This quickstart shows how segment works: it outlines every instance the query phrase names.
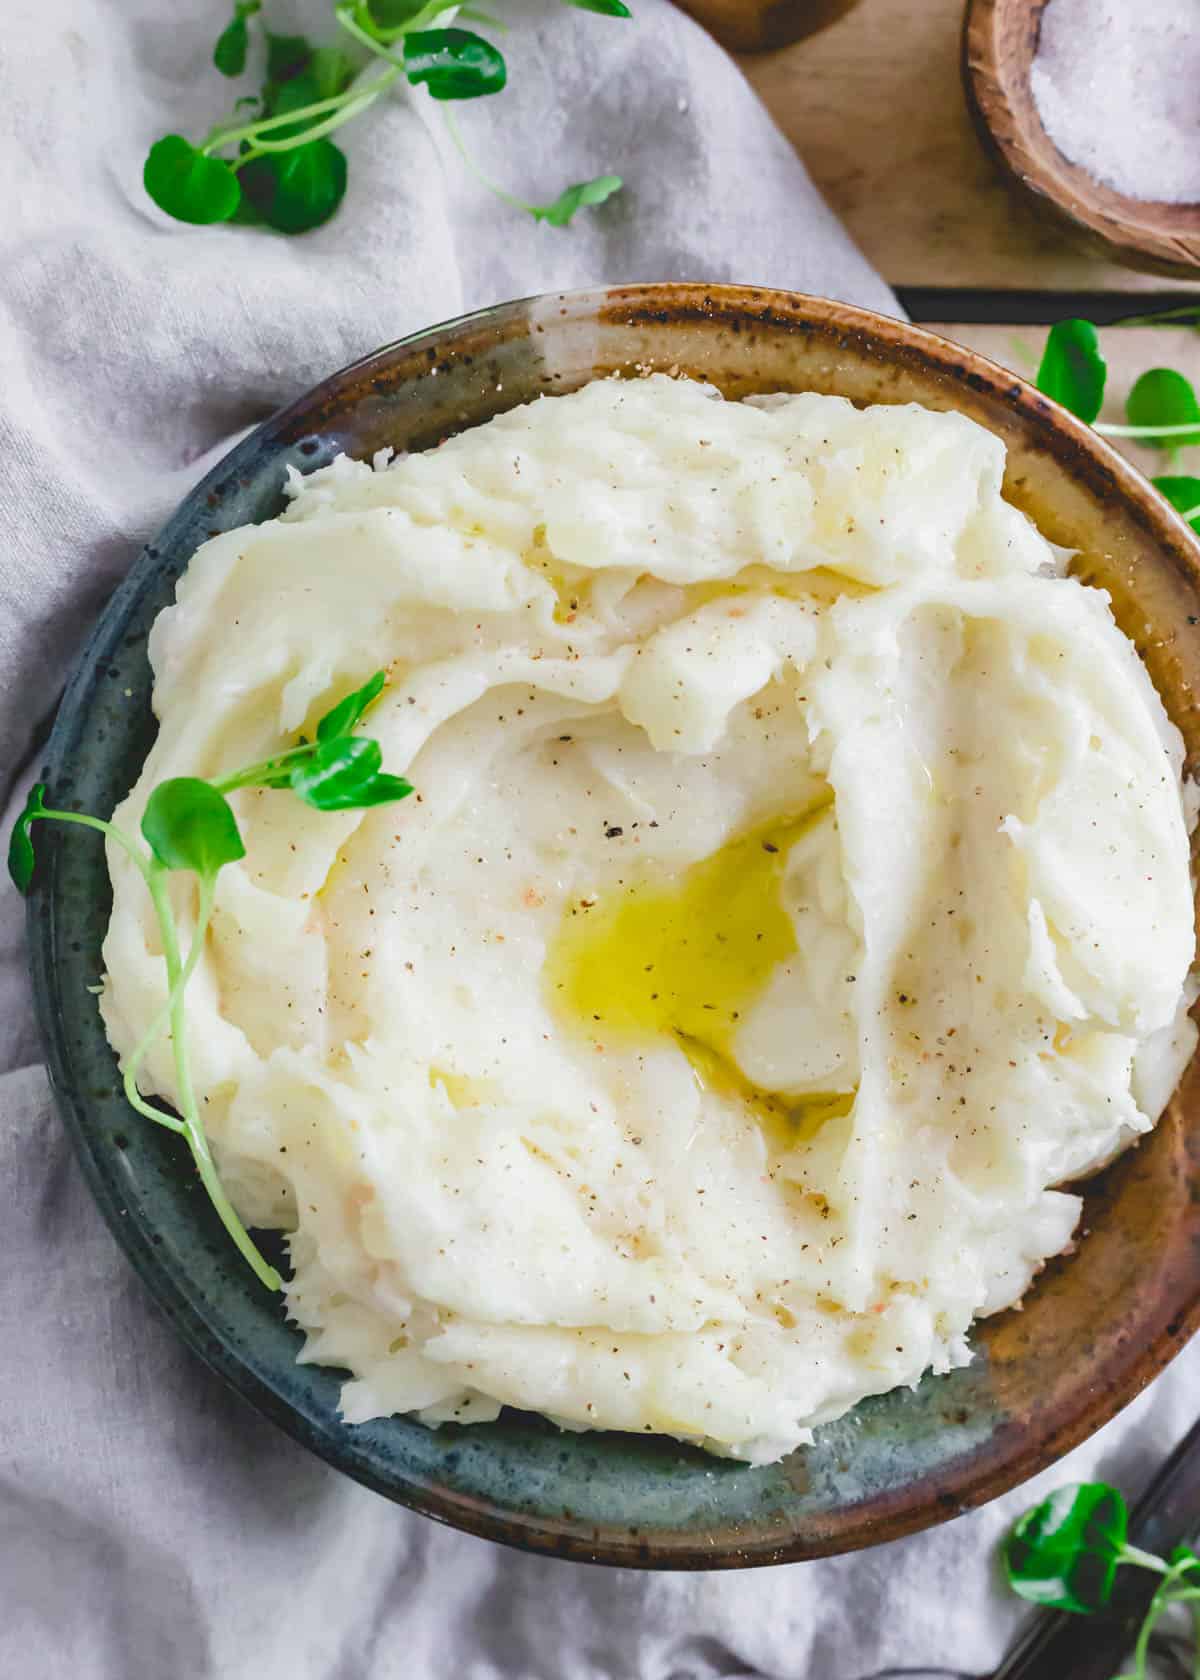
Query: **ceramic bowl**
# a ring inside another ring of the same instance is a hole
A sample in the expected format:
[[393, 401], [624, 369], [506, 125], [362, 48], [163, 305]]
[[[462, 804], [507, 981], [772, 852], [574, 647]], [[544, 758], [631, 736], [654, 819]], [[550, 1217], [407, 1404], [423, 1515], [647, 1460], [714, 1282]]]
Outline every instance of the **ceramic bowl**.
[[[176, 1138], [127, 1110], [92, 992], [110, 901], [102, 848], [48, 824], [28, 923], [36, 994], [54, 1088], [92, 1190], [115, 1235], [180, 1334], [247, 1399], [328, 1462], [387, 1496], [475, 1534], [574, 1559], [659, 1568], [727, 1568], [808, 1558], [892, 1539], [982, 1503], [1048, 1464], [1122, 1407], [1176, 1351], [1200, 1319], [1200, 1080], [1193, 1070], [1153, 1135], [1087, 1186], [1084, 1239], [1074, 1256], [1048, 1265], [1023, 1305], [978, 1327], [971, 1366], [864, 1403], [781, 1463], [762, 1469], [714, 1459], [669, 1441], [617, 1434], [566, 1434], [533, 1416], [507, 1412], [495, 1424], [430, 1430], [400, 1416], [351, 1428], [337, 1416], [338, 1373], [294, 1363], [300, 1339], [227, 1242]], [[1195, 763], [1200, 762], [1200, 548], [1154, 490], [1091, 431], [998, 366], [921, 330], [837, 303], [749, 288], [645, 285], [554, 296], [492, 308], [387, 347], [331, 378], [255, 431], [189, 496], [157, 541], [138, 557], [95, 631], [63, 698], [43, 771], [54, 801], [107, 813], [133, 782], [154, 732], [145, 636], [195, 549], [210, 534], [278, 513], [285, 465], [313, 469], [342, 451], [365, 458], [384, 445], [416, 450], [539, 394], [566, 392], [597, 376], [669, 368], [711, 381], [729, 395], [801, 389], [965, 411], [1008, 444], [1007, 494], [1056, 542], [1076, 549], [1078, 575], [1111, 589], [1117, 616], [1140, 648]]]
[[1132, 198], [1103, 183], [1061, 153], [1044, 127], [1031, 90], [1030, 70], [1037, 51], [1042, 15], [1049, 0], [967, 0], [963, 34], [962, 71], [968, 106], [981, 138], [1014, 188], [1091, 250], [1141, 270], [1194, 280], [1200, 270], [1200, 204], [1159, 203]]

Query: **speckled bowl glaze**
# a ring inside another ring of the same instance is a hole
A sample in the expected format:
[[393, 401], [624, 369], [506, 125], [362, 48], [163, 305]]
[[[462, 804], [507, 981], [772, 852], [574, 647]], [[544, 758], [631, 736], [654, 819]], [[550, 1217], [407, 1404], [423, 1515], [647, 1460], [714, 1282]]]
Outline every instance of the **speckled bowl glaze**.
[[[731, 1568], [815, 1557], [884, 1541], [955, 1515], [1032, 1475], [1105, 1421], [1161, 1368], [1200, 1321], [1200, 1077], [1194, 1067], [1155, 1133], [1087, 1187], [1083, 1240], [1074, 1256], [1047, 1266], [1023, 1307], [979, 1326], [970, 1367], [864, 1403], [780, 1464], [761, 1470], [716, 1460], [664, 1439], [562, 1433], [534, 1416], [508, 1413], [494, 1424], [431, 1430], [399, 1417], [350, 1428], [337, 1416], [338, 1372], [295, 1364], [300, 1339], [224, 1238], [177, 1138], [140, 1121], [126, 1108], [92, 993], [111, 898], [101, 849], [83, 835], [46, 828], [29, 924], [34, 981], [54, 1088], [92, 1189], [117, 1238], [180, 1334], [249, 1401], [337, 1468], [404, 1504], [476, 1534], [573, 1559], [658, 1568]], [[1056, 542], [1076, 548], [1078, 575], [1111, 589], [1118, 617], [1141, 651], [1198, 764], [1200, 721], [1193, 696], [1200, 673], [1200, 548], [1152, 488], [1091, 431], [996, 365], [921, 330], [832, 302], [741, 287], [635, 286], [506, 304], [412, 337], [338, 373], [246, 438], [190, 496], [113, 597], [65, 693], [43, 770], [54, 800], [107, 813], [132, 783], [154, 732], [145, 636], [195, 549], [208, 535], [279, 512], [285, 464], [309, 470], [343, 451], [365, 458], [384, 445], [417, 450], [541, 393], [565, 392], [597, 376], [667, 368], [712, 381], [731, 397], [783, 388], [963, 410], [1008, 444], [1007, 494]]]

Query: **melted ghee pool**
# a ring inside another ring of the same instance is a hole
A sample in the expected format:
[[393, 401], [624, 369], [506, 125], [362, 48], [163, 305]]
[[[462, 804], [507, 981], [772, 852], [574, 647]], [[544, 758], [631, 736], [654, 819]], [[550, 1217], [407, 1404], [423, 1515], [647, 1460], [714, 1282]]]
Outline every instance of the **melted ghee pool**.
[[590, 602], [593, 579], [591, 573], [586, 569], [558, 559], [546, 542], [544, 524], [535, 527], [530, 548], [524, 556], [527, 566], [542, 574], [553, 590], [556, 600], [552, 615], [555, 622], [561, 624], [574, 622], [580, 609]]
[[778, 1145], [791, 1145], [832, 1115], [848, 1113], [853, 1093], [813, 1093], [797, 1099], [756, 1086], [741, 1070], [732, 1051], [739, 1027], [777, 967], [797, 950], [794, 926], [780, 895], [788, 850], [831, 803], [828, 798], [799, 816], [777, 819], [732, 839], [711, 856], [666, 877], [636, 880], [594, 900], [572, 903], [546, 961], [545, 977], [556, 1013], [597, 1038], [671, 1036], [681, 1045], [701, 1086], [740, 1099]]

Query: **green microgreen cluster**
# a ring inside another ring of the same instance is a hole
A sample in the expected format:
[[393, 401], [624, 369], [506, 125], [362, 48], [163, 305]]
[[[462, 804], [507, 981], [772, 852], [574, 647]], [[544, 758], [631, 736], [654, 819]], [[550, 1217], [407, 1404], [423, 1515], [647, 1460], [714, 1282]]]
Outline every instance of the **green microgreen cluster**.
[[[1105, 436], [1132, 439], [1164, 452], [1169, 466], [1176, 450], [1200, 445], [1200, 402], [1190, 381], [1176, 370], [1161, 367], [1148, 370], [1137, 379], [1126, 398], [1126, 425], [1097, 421], [1104, 399], [1108, 370], [1094, 323], [1073, 318], [1058, 323], [1050, 330], [1036, 378], [1038, 388]], [[1200, 533], [1200, 476], [1172, 472], [1150, 480], [1187, 522]], [[1132, 317], [1118, 325], [1143, 326], [1200, 324], [1200, 306], [1188, 306], [1156, 316]]]
[[[437, 22], [447, 14], [504, 29], [504, 25], [458, 0], [338, 0], [333, 15], [347, 45], [312, 45], [302, 36], [274, 34], [262, 24], [262, 0], [236, 0], [234, 11], [216, 43], [212, 60], [223, 76], [240, 77], [248, 64], [252, 21], [263, 29], [265, 73], [259, 93], [238, 100], [233, 114], [196, 144], [179, 134], [165, 135], [150, 148], [142, 176], [150, 199], [176, 220], [199, 225], [230, 221], [257, 223], [288, 235], [321, 226], [339, 207], [347, 185], [347, 158], [328, 136], [369, 108], [401, 79], [444, 103], [498, 94], [507, 82], [506, 62], [495, 45], [474, 31]], [[621, 177], [611, 174], [568, 186], [551, 204], [531, 204], [496, 185], [467, 158], [476, 176], [506, 203], [556, 227], [566, 226], [579, 208], [602, 203], [622, 187]], [[564, 0], [578, 8], [616, 18], [631, 16], [623, 0]], [[450, 124], [456, 146], [466, 155], [457, 126]]]
[[1009, 1585], [1023, 1598], [1037, 1605], [1086, 1615], [1102, 1611], [1110, 1601], [1118, 1568], [1129, 1566], [1153, 1571], [1160, 1579], [1134, 1644], [1131, 1668], [1117, 1680], [1146, 1680], [1150, 1637], [1166, 1612], [1176, 1604], [1188, 1609], [1197, 1629], [1196, 1673], [1200, 1676], [1200, 1556], [1188, 1546], [1176, 1547], [1165, 1560], [1127, 1542], [1128, 1511], [1120, 1491], [1104, 1483], [1064, 1485], [1018, 1520], [1004, 1542], [1003, 1555]]
[[[143, 878], [153, 906], [162, 944], [168, 992], [161, 1009], [123, 1064], [125, 1097], [139, 1114], [185, 1136], [203, 1184], [229, 1234], [258, 1277], [270, 1289], [279, 1289], [281, 1279], [255, 1246], [223, 1189], [213, 1161], [192, 1080], [186, 1030], [185, 991], [204, 946], [219, 870], [245, 856], [245, 848], [228, 794], [239, 788], [289, 789], [308, 805], [325, 812], [370, 807], [402, 799], [413, 790], [405, 779], [382, 772], [380, 744], [352, 732], [383, 689], [386, 675], [381, 671], [323, 715], [312, 739], [216, 780], [176, 776], [153, 787], [139, 825], [144, 846], [121, 826], [84, 813], [47, 807], [44, 784], [35, 784], [11, 835], [8, 860], [11, 877], [22, 894], [29, 892], [37, 868], [31, 828], [36, 821], [49, 820], [95, 829], [124, 849]], [[146, 1100], [137, 1087], [137, 1074], [146, 1054], [168, 1032], [175, 1067], [178, 1115]], [[195, 924], [186, 957], [182, 952], [167, 877], [176, 871], [194, 874], [198, 890]]]

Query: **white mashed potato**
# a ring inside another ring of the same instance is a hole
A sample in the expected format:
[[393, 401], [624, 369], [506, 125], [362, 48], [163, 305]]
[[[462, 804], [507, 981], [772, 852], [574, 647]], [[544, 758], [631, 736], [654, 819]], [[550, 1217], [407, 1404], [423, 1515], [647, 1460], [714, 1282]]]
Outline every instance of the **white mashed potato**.
[[[1063, 576], [1063, 559], [1001, 495], [1003, 445], [963, 416], [800, 394], [728, 403], [706, 386], [659, 376], [534, 402], [422, 454], [370, 467], [344, 459], [295, 483], [281, 519], [217, 537], [200, 548], [150, 639], [160, 733], [122, 817], [134, 824], [151, 786], [172, 774], [214, 775], [267, 755], [382, 666], [389, 684], [365, 727], [419, 793], [400, 805], [322, 816], [281, 790], [233, 796], [249, 855], [220, 874], [215, 921], [188, 999], [196, 1077], [223, 1176], [246, 1220], [292, 1231], [288, 1310], [306, 1332], [305, 1359], [347, 1368], [346, 1418], [415, 1411], [424, 1421], [491, 1419], [504, 1404], [541, 1411], [567, 1427], [664, 1432], [755, 1463], [774, 1460], [862, 1398], [967, 1362], [971, 1320], [1017, 1302], [1044, 1260], [1070, 1243], [1082, 1203], [1063, 1188], [1152, 1127], [1191, 1052], [1192, 898], [1180, 738], [1102, 593]], [[142, 882], [117, 853], [103, 1014], [118, 1051], [137, 1041], [163, 996], [161, 964]], [[174, 1097], [168, 1045], [149, 1061], [150, 1086]]]

